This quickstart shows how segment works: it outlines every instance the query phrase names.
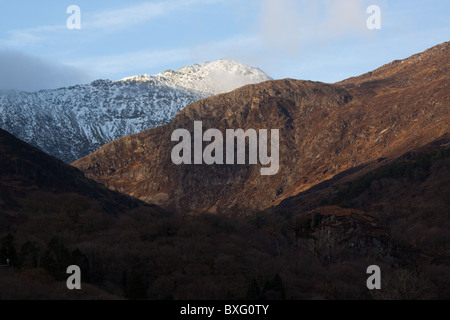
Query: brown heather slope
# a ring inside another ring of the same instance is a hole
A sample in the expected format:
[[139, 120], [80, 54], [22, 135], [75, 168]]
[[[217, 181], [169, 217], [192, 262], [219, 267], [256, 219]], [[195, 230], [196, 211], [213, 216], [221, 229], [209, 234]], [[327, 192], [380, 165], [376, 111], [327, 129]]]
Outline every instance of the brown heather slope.
[[[371, 73], [334, 84], [326, 84], [306, 81], [286, 80], [272, 81], [244, 87], [233, 92], [197, 102], [187, 107], [168, 125], [117, 140], [73, 164], [84, 172], [87, 176], [111, 188], [146, 201], [183, 212], [198, 211], [220, 212], [228, 211], [235, 212], [241, 209], [260, 210], [279, 204], [282, 200], [300, 193], [346, 170], [384, 158], [393, 159], [417, 147], [423, 146], [437, 139], [450, 130], [450, 43], [445, 43], [405, 60], [389, 64]], [[227, 129], [280, 129], [280, 172], [274, 176], [260, 176], [260, 166], [222, 166], [190, 165], [175, 166], [171, 160], [171, 150], [177, 144], [171, 142], [171, 133], [179, 127], [193, 131], [193, 121], [203, 120], [203, 129], [216, 128], [223, 132]]]

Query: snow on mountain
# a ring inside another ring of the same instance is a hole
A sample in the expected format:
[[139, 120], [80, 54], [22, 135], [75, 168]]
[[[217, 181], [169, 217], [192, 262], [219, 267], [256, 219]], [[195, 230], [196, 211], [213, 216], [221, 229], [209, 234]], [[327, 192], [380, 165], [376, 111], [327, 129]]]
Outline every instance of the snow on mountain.
[[197, 64], [179, 69], [178, 71], [169, 70], [156, 75], [157, 76], [143, 75], [122, 79], [122, 81], [128, 82], [132, 81], [141, 82], [157, 82], [170, 87], [186, 89], [197, 91], [208, 96], [229, 92], [245, 85], [259, 83], [268, 80], [272, 80], [264, 72], [257, 68], [247, 66], [235, 61], [227, 59], [223, 59], [215, 62], [207, 62], [201, 65]]
[[127, 135], [141, 132], [170, 122], [176, 114], [192, 102], [220, 93], [229, 91], [247, 84], [256, 83], [271, 79], [260, 70], [227, 59], [219, 61], [186, 67], [176, 71], [167, 71], [154, 76], [146, 75], [136, 76], [118, 81], [100, 80], [87, 84], [52, 90], [43, 90], [36, 92], [28, 92], [8, 91], [0, 93], [0, 127], [8, 131], [17, 137], [68, 163], [91, 153], [107, 143]]

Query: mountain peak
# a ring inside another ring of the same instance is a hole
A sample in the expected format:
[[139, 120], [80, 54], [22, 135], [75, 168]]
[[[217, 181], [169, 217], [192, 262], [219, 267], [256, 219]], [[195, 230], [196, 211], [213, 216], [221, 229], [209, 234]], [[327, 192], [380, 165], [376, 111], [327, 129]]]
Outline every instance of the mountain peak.
[[168, 70], [153, 76], [146, 74], [125, 78], [120, 81], [128, 82], [156, 82], [166, 86], [197, 91], [208, 96], [229, 92], [245, 85], [257, 83], [273, 79], [258, 68], [252, 67], [230, 59], [222, 59], [214, 62], [206, 62], [202, 64], [195, 64], [184, 67], [176, 71], [172, 70]]

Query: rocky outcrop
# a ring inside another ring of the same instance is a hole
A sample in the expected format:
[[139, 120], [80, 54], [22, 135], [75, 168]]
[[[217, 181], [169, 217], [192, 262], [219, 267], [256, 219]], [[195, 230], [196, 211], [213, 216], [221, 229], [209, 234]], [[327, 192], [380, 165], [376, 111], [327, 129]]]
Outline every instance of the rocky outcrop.
[[293, 218], [293, 233], [296, 245], [300, 247], [306, 248], [312, 252], [320, 259], [325, 262], [334, 262], [347, 260], [356, 257], [368, 257], [380, 260], [389, 261], [391, 252], [391, 240], [388, 234], [384, 230], [377, 219], [361, 211], [353, 209], [345, 209], [338, 207], [320, 207], [306, 214], [298, 215]]

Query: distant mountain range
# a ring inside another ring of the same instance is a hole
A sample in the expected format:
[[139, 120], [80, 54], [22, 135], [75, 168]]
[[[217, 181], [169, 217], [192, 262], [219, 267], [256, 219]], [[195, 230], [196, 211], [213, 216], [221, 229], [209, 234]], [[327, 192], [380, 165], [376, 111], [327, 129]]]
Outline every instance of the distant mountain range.
[[247, 84], [259, 83], [271, 78], [258, 69], [230, 60], [219, 60], [219, 61], [186, 67], [176, 71], [166, 71], [155, 76], [146, 75], [136, 76], [118, 81], [100, 80], [87, 84], [52, 90], [44, 90], [36, 92], [26, 92], [10, 91], [0, 93], [0, 127], [19, 138], [68, 163], [72, 162], [95, 151], [103, 145], [127, 135], [138, 133], [170, 122], [176, 114], [192, 102], [221, 93], [227, 92]]

